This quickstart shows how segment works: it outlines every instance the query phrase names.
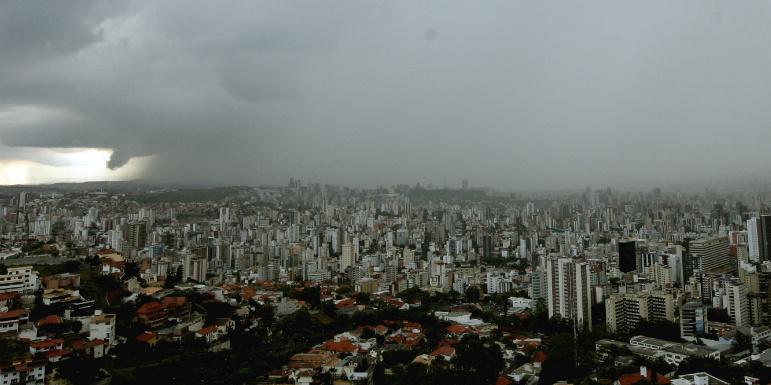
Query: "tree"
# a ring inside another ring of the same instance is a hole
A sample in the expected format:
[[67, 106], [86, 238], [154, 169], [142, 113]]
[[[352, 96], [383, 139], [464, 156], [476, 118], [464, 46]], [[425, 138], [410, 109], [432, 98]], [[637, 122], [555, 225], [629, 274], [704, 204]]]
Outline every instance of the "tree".
[[504, 363], [501, 351], [497, 344], [489, 340], [482, 340], [474, 335], [469, 335], [464, 337], [456, 347], [456, 356], [452, 362], [456, 372], [454, 377], [462, 381], [458, 383], [469, 384], [483, 384], [487, 385], [495, 383], [497, 376], [504, 367]]
[[734, 342], [736, 352], [737, 351], [752, 350], [753, 346], [752, 345], [752, 341], [751, 337], [738, 331], [737, 330], [736, 335]]
[[577, 377], [577, 369], [575, 353], [576, 346], [573, 335], [565, 332], [550, 336], [546, 344], [546, 350], [547, 358], [543, 365], [539, 378], [539, 384], [547, 384], [551, 385], [559, 380], [565, 380], [572, 379]]
[[481, 294], [481, 289], [477, 286], [472, 286], [468, 288], [467, 288], [464, 293], [464, 298], [465, 302], [470, 303], [477, 303], [480, 301], [482, 293]]
[[316, 286], [311, 287], [304, 287], [298, 291], [290, 291], [290, 297], [294, 299], [305, 301], [307, 303], [313, 308], [318, 308], [321, 303], [321, 296], [320, 287]]
[[370, 297], [368, 293], [360, 292], [355, 295], [355, 299], [357, 304], [366, 305], [370, 303]]

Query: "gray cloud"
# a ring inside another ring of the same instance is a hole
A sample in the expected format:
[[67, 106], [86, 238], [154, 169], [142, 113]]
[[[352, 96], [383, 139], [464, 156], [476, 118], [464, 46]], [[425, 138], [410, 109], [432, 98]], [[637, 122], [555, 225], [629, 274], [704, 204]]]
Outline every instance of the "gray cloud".
[[[354, 185], [425, 182], [457, 184], [462, 177], [479, 184], [518, 189], [675, 181], [681, 177], [706, 178], [761, 173], [771, 164], [764, 144], [771, 140], [769, 99], [771, 26], [766, 2], [651, 1], [637, 4], [606, 1], [548, 3], [535, 1], [474, 4], [463, 2], [229, 2], [224, 6], [208, 2], [44, 2], [4, 2], [0, 12], [0, 143], [16, 147], [101, 147], [115, 150], [107, 166], [117, 169], [134, 157], [155, 155], [143, 175], [150, 178], [228, 183], [283, 183], [289, 176]], [[1, 118], [20, 106], [35, 112], [36, 119]]]

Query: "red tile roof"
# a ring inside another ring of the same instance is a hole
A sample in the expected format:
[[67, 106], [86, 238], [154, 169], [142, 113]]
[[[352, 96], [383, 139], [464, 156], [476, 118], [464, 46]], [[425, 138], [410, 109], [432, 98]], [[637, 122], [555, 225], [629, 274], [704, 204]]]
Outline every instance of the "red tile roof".
[[182, 296], [177, 296], [173, 297], [169, 296], [168, 297], [164, 297], [162, 300], [162, 305], [165, 307], [173, 307], [180, 306], [184, 305], [187, 301], [187, 298]]
[[55, 339], [48, 339], [40, 341], [38, 341], [30, 343], [30, 347], [36, 349], [44, 349], [53, 347], [63, 343], [65, 341], [62, 339], [57, 339], [59, 338]]
[[214, 332], [217, 330], [217, 326], [213, 325], [211, 325], [201, 329], [196, 332], [197, 334], [205, 336]]
[[50, 325], [48, 324], [55, 325], [61, 324], [64, 322], [62, 318], [56, 315], [49, 315], [47, 316], [42, 318], [37, 321], [36, 324], [39, 327], [46, 325]]
[[446, 329], [449, 333], [456, 334], [461, 334], [465, 333], [469, 331], [469, 329], [467, 326], [456, 324], [446, 327]]
[[6, 312], [0, 312], [0, 320], [7, 320], [19, 318], [28, 314], [28, 310], [24, 309], [19, 309], [15, 310], [11, 310]]
[[327, 341], [323, 344], [322, 349], [328, 351], [340, 353], [350, 353], [356, 351], [356, 346], [348, 340], [344, 340], [339, 342], [331, 341]]
[[137, 309], [136, 314], [148, 314], [163, 310], [163, 306], [160, 302], [156, 301], [152, 301], [144, 304]]
[[448, 346], [441, 346], [436, 349], [429, 354], [432, 356], [444, 356], [449, 357], [453, 356], [455, 352], [455, 348]]
[[[632, 385], [637, 383], [644, 379], [651, 381], [654, 373], [651, 369], [647, 369], [647, 372], [645, 378], [638, 372], [634, 373], [625, 374], [619, 377], [619, 381], [620, 385]], [[656, 380], [656, 384], [661, 385], [670, 384], [670, 380], [665, 376], [657, 373]]]
[[66, 349], [61, 349], [59, 350], [53, 350], [45, 352], [45, 357], [48, 358], [63, 356], [70, 354], [70, 351]]

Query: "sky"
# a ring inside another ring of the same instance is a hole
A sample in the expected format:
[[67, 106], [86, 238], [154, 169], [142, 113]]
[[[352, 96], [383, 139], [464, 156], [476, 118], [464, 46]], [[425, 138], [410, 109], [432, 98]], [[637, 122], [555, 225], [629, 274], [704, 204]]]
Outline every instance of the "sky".
[[484, 1], [237, 1], [219, 2], [188, 0], [107, 2], [87, 0], [60, 2], [28, 0], [0, 4], [0, 184], [142, 179], [219, 184], [284, 185], [289, 178], [361, 187], [417, 182], [456, 187], [466, 178], [472, 185], [511, 189], [583, 188], [588, 185], [637, 186], [749, 176], [765, 177], [771, 163], [771, 6], [766, 1]]

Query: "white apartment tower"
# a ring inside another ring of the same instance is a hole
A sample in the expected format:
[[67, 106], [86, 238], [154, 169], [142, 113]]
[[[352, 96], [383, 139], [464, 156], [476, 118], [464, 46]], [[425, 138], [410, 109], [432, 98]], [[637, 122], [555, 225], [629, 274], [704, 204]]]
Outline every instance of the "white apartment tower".
[[590, 269], [589, 264], [582, 260], [565, 257], [557, 257], [547, 259], [547, 301], [549, 317], [558, 315], [564, 318], [572, 319], [579, 329], [591, 330], [591, 316], [592, 294], [590, 280]]

